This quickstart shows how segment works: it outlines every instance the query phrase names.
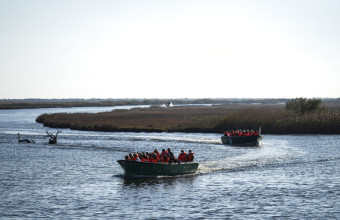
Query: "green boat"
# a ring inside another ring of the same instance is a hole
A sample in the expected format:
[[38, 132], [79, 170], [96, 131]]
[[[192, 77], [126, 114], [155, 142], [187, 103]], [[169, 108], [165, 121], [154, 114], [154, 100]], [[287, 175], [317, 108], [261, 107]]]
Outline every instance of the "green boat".
[[257, 135], [255, 136], [222, 136], [221, 139], [223, 144], [229, 145], [246, 146], [256, 146], [260, 145], [261, 141], [263, 137], [262, 135]]
[[119, 163], [124, 170], [125, 174], [131, 175], [154, 176], [173, 176], [187, 174], [191, 174], [196, 172], [199, 165], [198, 163], [194, 162], [184, 162], [179, 164], [177, 163], [160, 163], [162, 162], [154, 163], [144, 162], [125, 160], [118, 160], [117, 162]]

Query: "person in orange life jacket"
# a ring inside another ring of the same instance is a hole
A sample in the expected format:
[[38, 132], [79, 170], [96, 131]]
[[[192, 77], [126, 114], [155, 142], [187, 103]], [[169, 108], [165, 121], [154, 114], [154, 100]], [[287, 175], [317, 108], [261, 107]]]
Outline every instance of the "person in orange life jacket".
[[134, 153], [133, 156], [131, 153], [129, 154], [130, 160], [135, 161], [136, 161], [137, 158]]
[[154, 153], [156, 153], [158, 158], [159, 158], [160, 154], [158, 150], [156, 149], [155, 148]]
[[191, 150], [189, 150], [188, 155], [187, 153], [188, 157], [187, 161], [190, 162], [194, 160], [194, 156]]
[[168, 152], [164, 150], [166, 149], [162, 149], [162, 151], [160, 155], [160, 159], [164, 157], [167, 153]]
[[151, 162], [149, 163], [153, 162], [153, 158], [151, 154], [148, 156], [148, 162]]
[[141, 155], [140, 158], [141, 162], [149, 162], [149, 157], [145, 154]]
[[161, 162], [165, 163], [169, 162], [170, 159], [167, 153], [161, 160]]
[[185, 157], [186, 153], [185, 154], [184, 150], [181, 150], [181, 152], [178, 157], [178, 161], [179, 160], [183, 162], [185, 161]]
[[152, 160], [150, 160], [154, 163], [160, 162], [159, 161], [159, 160], [156, 153], [153, 153], [151, 157], [152, 157]]
[[140, 161], [139, 157], [137, 153], [134, 153], [133, 156], [132, 160], [136, 161]]

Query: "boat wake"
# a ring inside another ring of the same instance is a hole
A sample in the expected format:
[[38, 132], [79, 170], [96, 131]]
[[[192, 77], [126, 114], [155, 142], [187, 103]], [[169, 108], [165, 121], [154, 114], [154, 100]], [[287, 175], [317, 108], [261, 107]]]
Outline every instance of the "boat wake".
[[239, 150], [239, 154], [225, 157], [225, 158], [217, 160], [201, 162], [198, 169], [198, 173], [202, 174], [221, 171], [237, 171], [247, 169], [247, 168], [262, 167], [270, 165], [275, 164], [282, 161], [303, 155], [305, 153], [300, 150], [292, 146], [290, 146], [284, 141], [280, 141], [274, 144], [270, 143], [265, 143], [264, 147], [250, 148], [237, 148], [230, 147], [235, 151]]

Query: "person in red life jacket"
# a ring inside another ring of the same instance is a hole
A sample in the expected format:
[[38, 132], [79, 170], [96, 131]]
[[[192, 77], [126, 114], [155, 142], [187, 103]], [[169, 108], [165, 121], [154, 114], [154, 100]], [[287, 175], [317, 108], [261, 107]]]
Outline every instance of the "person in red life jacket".
[[148, 157], [148, 162], [152, 163], [153, 162], [153, 158], [151, 154], [150, 155], [146, 157]]
[[183, 151], [185, 150], [181, 150], [181, 152], [178, 157], [178, 160], [182, 161], [180, 162], [185, 162], [185, 158], [186, 152]]
[[152, 157], [152, 162], [155, 163], [159, 162], [159, 160], [156, 153], [153, 153], [151, 157]]
[[133, 156], [130, 152], [129, 156], [130, 160], [135, 161], [136, 161], [137, 157], [136, 158], [134, 153]]
[[166, 157], [164, 156], [168, 153], [164, 150], [166, 149], [162, 149], [162, 151], [160, 155], [160, 159], [162, 159], [164, 157]]
[[139, 157], [137, 153], [134, 153], [132, 159], [134, 161], [140, 161]]
[[156, 153], [158, 158], [160, 157], [160, 154], [157, 148], [156, 150], [155, 148], [154, 153]]
[[161, 162], [166, 163], [168, 163], [170, 159], [167, 153], [161, 160]]
[[127, 154], [125, 157], [125, 160], [131, 160], [129, 156]]
[[146, 157], [147, 156], [144, 156], [143, 154], [139, 156], [141, 162], [147, 162]]
[[187, 161], [189, 162], [192, 162], [194, 160], [194, 156], [191, 150], [190, 149], [187, 155], [188, 155]]

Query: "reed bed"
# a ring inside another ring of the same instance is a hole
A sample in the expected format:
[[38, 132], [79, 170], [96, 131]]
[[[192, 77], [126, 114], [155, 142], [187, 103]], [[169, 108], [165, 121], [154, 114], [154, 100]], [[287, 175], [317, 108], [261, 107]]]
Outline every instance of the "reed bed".
[[91, 114], [87, 113], [76, 113], [70, 114], [66, 113], [48, 114], [43, 114], [36, 119], [37, 122], [42, 123], [46, 126], [56, 128], [67, 128], [79, 130], [117, 132], [121, 131], [128, 132], [188, 132], [219, 133], [236, 127], [247, 129], [258, 129], [261, 125], [263, 133], [268, 134], [340, 134], [340, 110], [326, 110], [300, 115], [284, 109], [284, 105], [226, 105], [224, 106], [207, 106], [160, 108], [155, 107], [151, 108], [139, 108], [128, 110], [115, 110], [111, 112]]

